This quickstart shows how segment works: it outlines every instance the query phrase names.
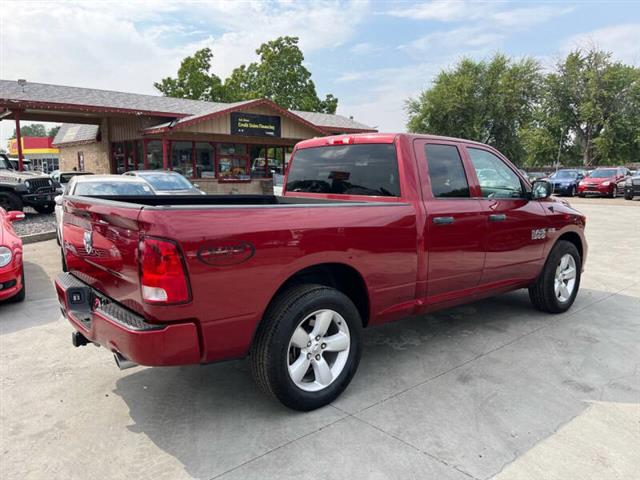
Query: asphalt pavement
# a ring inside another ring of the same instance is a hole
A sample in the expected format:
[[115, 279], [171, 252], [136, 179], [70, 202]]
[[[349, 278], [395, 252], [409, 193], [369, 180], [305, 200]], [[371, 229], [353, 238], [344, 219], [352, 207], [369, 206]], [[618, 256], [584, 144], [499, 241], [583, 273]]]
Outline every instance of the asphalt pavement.
[[561, 315], [546, 315], [531, 308], [526, 290], [365, 331], [364, 352], [358, 373], [345, 393], [332, 405], [310, 413], [291, 412], [263, 395], [252, 382], [247, 362], [236, 361], [204, 366], [118, 370], [109, 351], [91, 346], [74, 349], [70, 343], [71, 327], [60, 315], [51, 281], [60, 269], [59, 249], [54, 240], [25, 246], [28, 299], [21, 305], [0, 304], [0, 477], [8, 479], [215, 479], [321, 478], [326, 479], [512, 479], [605, 480], [640, 479], [640, 202], [620, 199], [570, 199], [588, 218], [586, 233], [590, 248], [581, 290], [571, 311]]

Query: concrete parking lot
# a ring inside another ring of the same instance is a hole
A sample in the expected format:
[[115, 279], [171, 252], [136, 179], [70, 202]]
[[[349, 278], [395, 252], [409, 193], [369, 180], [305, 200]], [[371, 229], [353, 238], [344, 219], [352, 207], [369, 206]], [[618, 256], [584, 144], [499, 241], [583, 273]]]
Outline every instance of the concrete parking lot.
[[28, 301], [19, 305], [0, 305], [1, 446], [0, 471], [1, 478], [44, 479], [176, 479], [359, 478], [482, 479], [638, 479], [640, 470], [640, 201], [572, 198], [571, 203], [588, 215], [589, 256], [577, 301], [568, 313], [550, 317], [531, 308], [525, 290], [367, 331], [360, 369], [349, 388], [334, 404], [309, 414], [290, 411], [262, 395], [251, 379], [247, 362], [239, 361], [204, 366], [118, 370], [109, 351], [90, 346], [76, 349], [70, 345], [71, 326], [60, 317], [51, 282], [59, 268], [59, 250], [54, 240], [25, 246]]

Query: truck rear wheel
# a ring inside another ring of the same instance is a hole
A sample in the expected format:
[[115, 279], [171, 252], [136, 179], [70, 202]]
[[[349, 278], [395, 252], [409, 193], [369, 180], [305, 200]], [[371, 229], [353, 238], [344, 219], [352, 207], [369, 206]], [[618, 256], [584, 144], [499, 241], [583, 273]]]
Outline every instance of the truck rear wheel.
[[338, 290], [320, 285], [301, 285], [287, 290], [278, 296], [269, 308], [256, 334], [251, 353], [251, 363], [253, 376], [262, 389], [288, 407], [296, 410], [307, 411], [327, 405], [340, 395], [349, 384], [358, 367], [361, 353], [361, 320], [358, 310], [348, 297]]
[[0, 192], [0, 207], [8, 211], [23, 211], [23, 204], [21, 198], [17, 195], [13, 193], [9, 192]]
[[529, 286], [529, 295], [532, 303], [539, 310], [550, 313], [561, 313], [567, 311], [572, 305], [579, 289], [581, 274], [581, 258], [577, 249], [573, 243], [563, 240], [559, 240], [550, 252], [542, 272], [533, 284]]

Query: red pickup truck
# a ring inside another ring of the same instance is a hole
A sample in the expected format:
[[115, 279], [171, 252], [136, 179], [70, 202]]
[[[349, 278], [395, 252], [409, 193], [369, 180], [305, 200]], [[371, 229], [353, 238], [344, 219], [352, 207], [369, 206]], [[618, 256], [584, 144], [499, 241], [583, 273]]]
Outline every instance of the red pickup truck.
[[520, 288], [528, 288], [533, 305], [544, 312], [565, 312], [575, 300], [587, 251], [584, 235], [585, 217], [565, 203], [550, 197], [550, 184], [543, 181], [531, 185], [503, 155], [486, 145], [460, 139], [402, 134], [372, 134], [315, 138], [296, 145], [285, 183], [284, 196], [68, 197], [63, 204], [64, 253], [68, 270], [55, 281], [61, 309], [74, 327], [73, 342], [77, 347], [92, 342], [113, 351], [121, 368], [136, 364], [152, 366], [199, 364], [249, 356], [257, 383], [291, 409], [310, 410], [331, 402], [346, 388], [357, 368], [362, 350], [360, 329]]

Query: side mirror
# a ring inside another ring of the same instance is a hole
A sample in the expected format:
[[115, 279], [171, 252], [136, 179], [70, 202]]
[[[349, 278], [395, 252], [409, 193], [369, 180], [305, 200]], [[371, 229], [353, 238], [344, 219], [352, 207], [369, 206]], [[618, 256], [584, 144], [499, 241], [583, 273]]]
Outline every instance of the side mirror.
[[7, 217], [10, 222], [20, 221], [25, 219], [25, 215], [23, 212], [17, 211], [11, 211], [7, 213]]
[[63, 199], [62, 195], [59, 195], [54, 198], [55, 205], [62, 205], [63, 201]]
[[531, 195], [532, 199], [541, 200], [550, 197], [552, 193], [552, 186], [550, 182], [543, 180], [537, 180], [532, 183], [532, 191]]

